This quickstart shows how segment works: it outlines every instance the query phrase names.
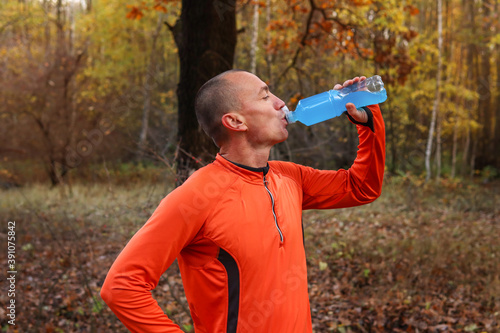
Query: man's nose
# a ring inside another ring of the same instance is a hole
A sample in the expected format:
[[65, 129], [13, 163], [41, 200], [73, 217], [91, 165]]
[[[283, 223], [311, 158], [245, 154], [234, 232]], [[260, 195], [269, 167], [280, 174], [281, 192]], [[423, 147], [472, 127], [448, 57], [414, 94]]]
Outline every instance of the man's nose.
[[274, 106], [276, 110], [278, 110], [282, 108], [282, 107], [286, 105], [285, 104], [281, 99], [275, 96], [274, 95], [275, 100], [274, 101]]

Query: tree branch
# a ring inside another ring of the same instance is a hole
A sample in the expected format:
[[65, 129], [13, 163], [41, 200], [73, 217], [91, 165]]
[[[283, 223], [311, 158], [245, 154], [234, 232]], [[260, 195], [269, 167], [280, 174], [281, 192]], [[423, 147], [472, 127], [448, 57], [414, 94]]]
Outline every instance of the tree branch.
[[25, 18], [23, 17], [19, 17], [7, 22], [0, 26], [0, 35], [2, 34], [5, 29], [9, 26], [14, 24], [23, 19]]
[[317, 9], [316, 4], [315, 6], [314, 0], [309, 0], [309, 2], [311, 6], [311, 10], [308, 16], [305, 30], [304, 34], [301, 39], [299, 47], [297, 49], [291, 62], [280, 75], [276, 81], [276, 85], [279, 85], [280, 80], [286, 75], [289, 70], [293, 68], [297, 70], [296, 66], [299, 55], [306, 45], [307, 37], [308, 39], [309, 35], [310, 28], [312, 24], [312, 20], [314, 13]]

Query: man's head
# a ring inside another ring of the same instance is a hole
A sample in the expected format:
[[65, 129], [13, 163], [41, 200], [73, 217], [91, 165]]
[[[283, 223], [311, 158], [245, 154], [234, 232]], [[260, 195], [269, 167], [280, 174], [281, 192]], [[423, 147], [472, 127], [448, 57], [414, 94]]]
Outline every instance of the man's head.
[[226, 77], [232, 73], [240, 72], [241, 70], [236, 69], [224, 72], [214, 77], [208, 81], [201, 87], [196, 96], [195, 103], [195, 109], [197, 118], [200, 125], [207, 135], [211, 137], [220, 148], [221, 143], [227, 139], [227, 133], [221, 122], [222, 116], [226, 113], [233, 111], [237, 111], [242, 108], [238, 96], [237, 88]]
[[285, 140], [288, 134], [286, 130], [286, 121], [284, 117], [284, 112], [280, 109], [286, 104], [270, 92], [268, 86], [254, 74], [240, 70], [230, 70], [218, 75], [210, 80], [201, 87], [196, 97], [195, 108], [198, 120], [202, 128], [214, 141], [220, 147], [233, 135], [247, 135], [247, 139], [257, 144], [273, 144]]

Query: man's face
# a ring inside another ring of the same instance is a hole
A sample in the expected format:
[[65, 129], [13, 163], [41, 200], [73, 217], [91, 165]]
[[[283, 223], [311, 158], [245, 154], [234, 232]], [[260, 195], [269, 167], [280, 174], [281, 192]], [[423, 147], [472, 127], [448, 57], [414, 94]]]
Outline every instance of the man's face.
[[277, 143], [282, 142], [288, 137], [287, 124], [284, 112], [280, 109], [286, 104], [283, 101], [271, 93], [266, 83], [261, 80], [256, 76], [247, 72], [236, 72], [231, 75], [230, 79], [236, 86], [241, 104], [241, 109], [239, 112], [244, 118], [245, 123], [248, 129], [247, 133], [249, 134], [248, 139], [256, 148], [264, 146], [271, 146]]

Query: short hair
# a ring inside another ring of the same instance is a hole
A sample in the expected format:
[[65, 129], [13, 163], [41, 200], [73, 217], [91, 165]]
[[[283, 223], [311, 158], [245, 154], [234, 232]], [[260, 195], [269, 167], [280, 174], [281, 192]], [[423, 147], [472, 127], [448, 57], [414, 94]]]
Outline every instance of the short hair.
[[205, 83], [199, 90], [195, 99], [195, 110], [198, 121], [201, 127], [208, 136], [212, 138], [215, 143], [218, 147], [227, 139], [227, 134], [226, 130], [222, 124], [222, 116], [231, 111], [236, 111], [241, 109], [241, 103], [237, 95], [237, 89], [234, 84], [227, 80], [226, 75], [236, 72], [243, 72], [243, 70], [233, 69], [224, 72], [214, 77]]

